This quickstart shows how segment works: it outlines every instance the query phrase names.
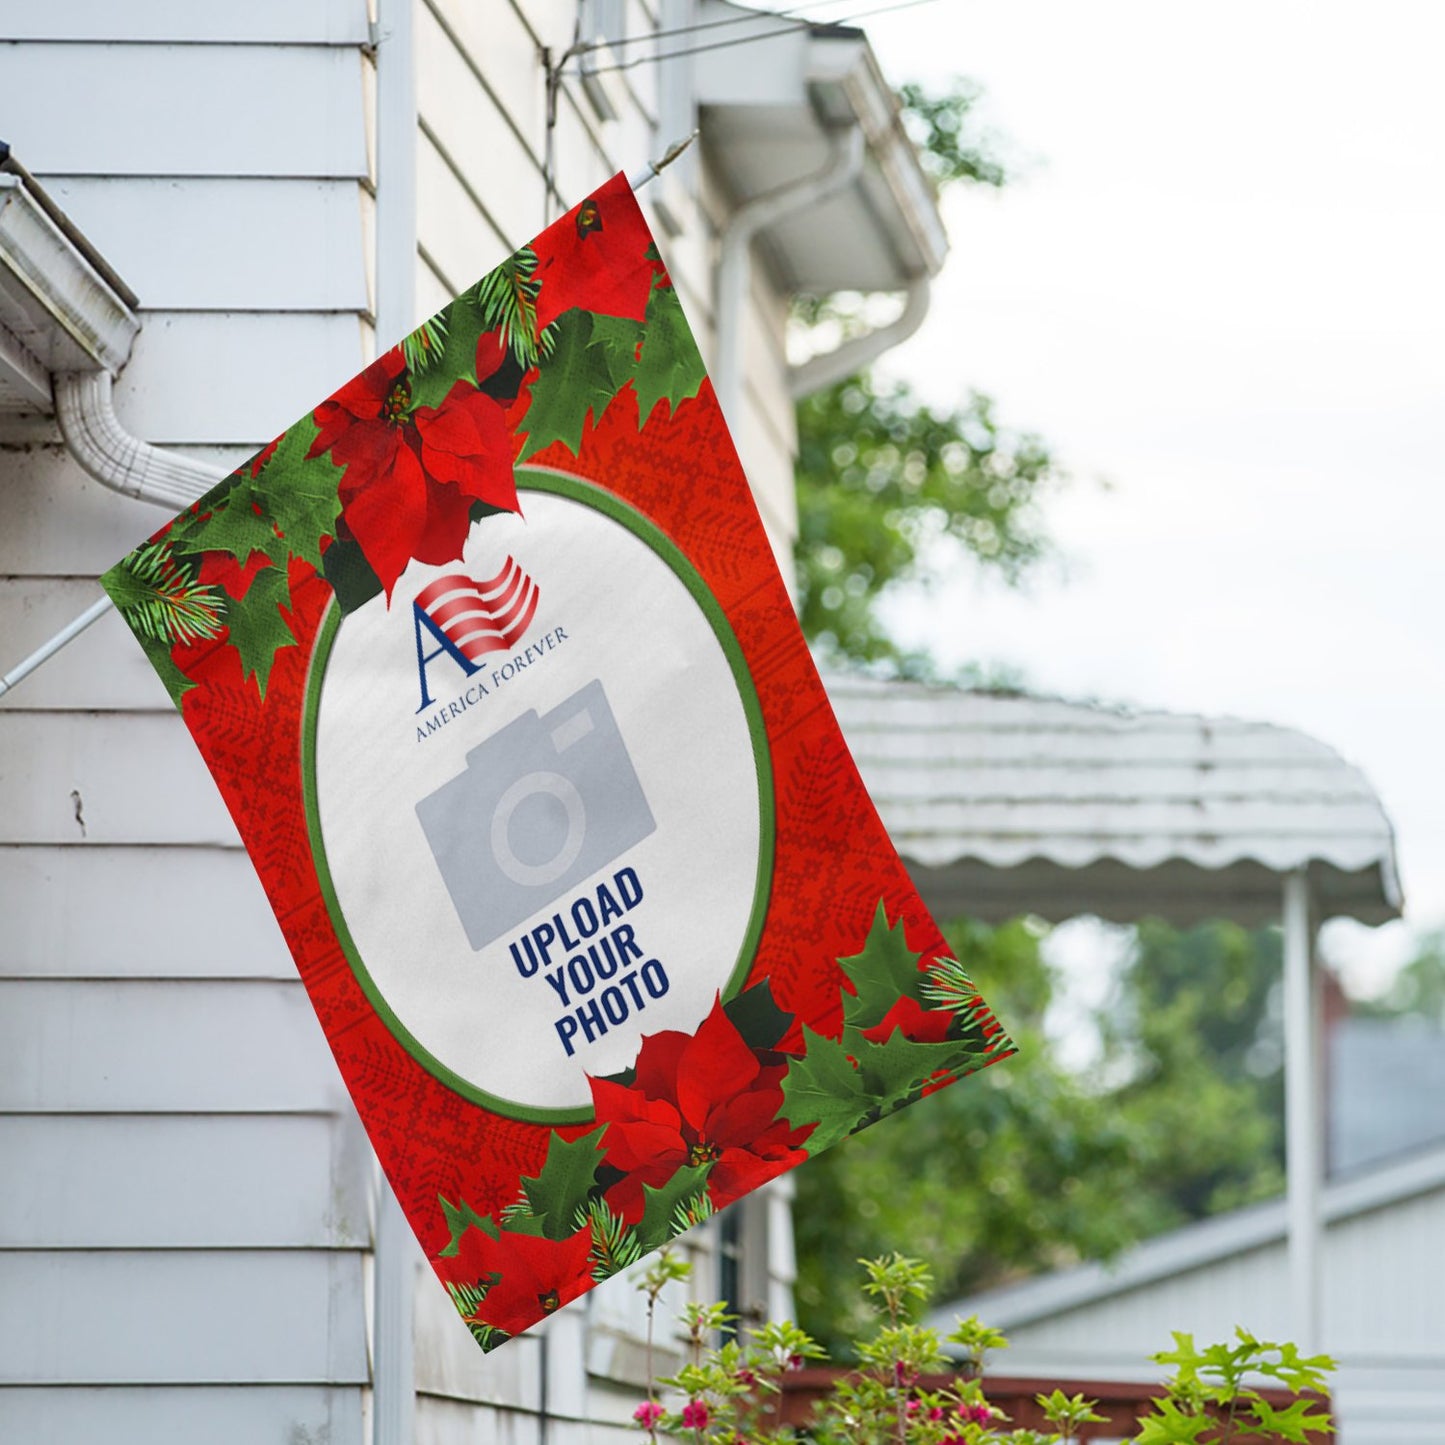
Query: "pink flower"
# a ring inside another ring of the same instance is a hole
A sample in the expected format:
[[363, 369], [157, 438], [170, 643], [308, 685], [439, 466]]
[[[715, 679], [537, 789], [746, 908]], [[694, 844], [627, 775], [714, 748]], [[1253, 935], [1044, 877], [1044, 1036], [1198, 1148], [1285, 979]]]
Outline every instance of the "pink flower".
[[797, 1371], [803, 1369], [805, 1362], [804, 1357], [800, 1354], [795, 1353], [789, 1356], [785, 1367], [790, 1371]]
[[696, 1430], [705, 1429], [709, 1423], [710, 1413], [707, 1406], [703, 1401], [694, 1399], [685, 1405], [681, 1413], [681, 1423], [684, 1428]]
[[650, 1400], [639, 1404], [633, 1413], [634, 1420], [644, 1428], [651, 1429], [663, 1416], [665, 1412], [662, 1406]]
[[736, 1380], [740, 1383], [749, 1386], [754, 1386], [757, 1382], [757, 1377], [754, 1371], [745, 1366], [738, 1369], [735, 1374]]

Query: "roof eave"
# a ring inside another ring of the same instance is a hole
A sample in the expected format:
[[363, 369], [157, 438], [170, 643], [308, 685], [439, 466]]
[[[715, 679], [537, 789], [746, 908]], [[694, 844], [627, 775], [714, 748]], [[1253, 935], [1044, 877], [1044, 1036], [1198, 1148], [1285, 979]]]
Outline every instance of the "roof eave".
[[80, 246], [59, 227], [25, 178], [10, 171], [0, 171], [0, 390], [19, 400], [19, 409], [45, 413], [52, 411], [49, 376], [58, 372], [95, 371], [118, 372], [128, 359], [140, 323], [134, 311], [110, 286]]

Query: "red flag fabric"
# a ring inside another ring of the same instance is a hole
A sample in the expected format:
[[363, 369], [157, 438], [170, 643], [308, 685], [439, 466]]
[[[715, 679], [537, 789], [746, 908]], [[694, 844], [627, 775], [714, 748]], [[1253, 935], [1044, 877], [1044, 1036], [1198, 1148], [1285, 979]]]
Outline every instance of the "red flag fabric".
[[387, 1176], [444, 1286], [480, 1344], [490, 1349], [701, 1219], [853, 1132], [1012, 1050], [925, 911], [860, 782], [807, 650], [678, 298], [626, 181], [619, 175], [374, 363], [109, 572], [102, 580], [161, 675], [224, 795]]

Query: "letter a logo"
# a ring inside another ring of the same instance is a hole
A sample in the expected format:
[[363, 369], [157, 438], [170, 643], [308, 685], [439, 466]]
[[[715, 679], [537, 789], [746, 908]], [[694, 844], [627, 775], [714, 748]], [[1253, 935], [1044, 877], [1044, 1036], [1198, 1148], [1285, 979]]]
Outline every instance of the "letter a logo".
[[[534, 618], [540, 595], [536, 585], [510, 556], [496, 577], [482, 582], [462, 574], [448, 574], [438, 578], [418, 593], [412, 604], [421, 700], [418, 713], [433, 705], [428, 687], [427, 666], [445, 653], [468, 677], [479, 671], [478, 659], [487, 652], [512, 649], [522, 637]], [[437, 645], [428, 653], [423, 631]]]

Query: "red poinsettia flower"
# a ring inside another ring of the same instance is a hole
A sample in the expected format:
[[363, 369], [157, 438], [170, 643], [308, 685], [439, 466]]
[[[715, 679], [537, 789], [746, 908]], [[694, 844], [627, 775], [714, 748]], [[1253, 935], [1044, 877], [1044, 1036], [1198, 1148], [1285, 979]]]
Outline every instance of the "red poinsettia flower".
[[537, 324], [540, 329], [572, 307], [607, 315], [643, 321], [649, 296], [661, 265], [644, 255], [651, 241], [644, 219], [625, 177], [620, 174], [541, 233], [532, 245], [538, 261], [535, 277], [541, 284], [537, 304]]
[[[475, 500], [510, 511], [519, 511], [512, 466], [512, 444], [502, 405], [467, 381], [457, 381], [439, 407], [411, 407], [411, 388], [402, 351], [394, 347], [314, 410], [319, 432], [307, 455], [314, 456], [329, 450], [334, 461], [345, 469], [339, 487], [343, 521], [390, 596], [397, 579], [412, 558], [432, 564], [459, 559], [470, 525], [469, 510]], [[484, 382], [499, 363], [500, 348], [485, 335], [477, 347], [478, 379]]]
[[946, 1041], [955, 1016], [952, 1011], [945, 1009], [926, 1009], [911, 997], [901, 996], [879, 1023], [861, 1031], [864, 1038], [877, 1043], [885, 1043], [895, 1030], [901, 1031], [904, 1037], [914, 1042], [931, 1043]]
[[590, 1268], [591, 1228], [586, 1226], [562, 1240], [501, 1230], [498, 1239], [476, 1227], [464, 1231], [457, 1256], [439, 1257], [434, 1261], [441, 1278], [455, 1284], [489, 1287], [474, 1314], [466, 1317], [468, 1322], [486, 1324], [515, 1335], [585, 1292], [591, 1285]]
[[603, 1079], [590, 1079], [597, 1122], [606, 1126], [601, 1143], [608, 1164], [624, 1171], [625, 1177], [608, 1192], [608, 1202], [631, 1222], [640, 1217], [644, 1203], [643, 1184], [661, 1188], [681, 1167], [711, 1164], [707, 1185], [716, 1205], [730, 1202], [807, 1157], [800, 1145], [807, 1133], [777, 1118], [784, 1101], [781, 1085], [787, 1064], [765, 1065], [746, 1043], [718, 1001], [694, 1035], [672, 1030], [643, 1037], [632, 1085], [625, 1086]]

